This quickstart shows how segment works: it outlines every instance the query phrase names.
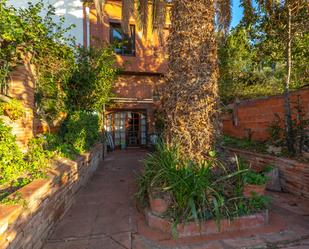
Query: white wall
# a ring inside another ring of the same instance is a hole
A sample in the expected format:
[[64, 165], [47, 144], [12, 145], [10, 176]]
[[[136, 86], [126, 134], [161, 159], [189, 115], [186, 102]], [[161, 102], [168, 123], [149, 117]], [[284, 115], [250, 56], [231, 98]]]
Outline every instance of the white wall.
[[[43, 1], [46, 5], [50, 4], [53, 5], [56, 9], [56, 15], [59, 17], [64, 16], [65, 18], [65, 22], [64, 27], [67, 27], [73, 24], [77, 26], [67, 33], [76, 38], [76, 43], [82, 45], [83, 43], [83, 14], [82, 1], [80, 0], [45, 0]], [[39, 1], [37, 0], [8, 0], [8, 4], [12, 5], [16, 8], [22, 8], [26, 7], [28, 2], [36, 3]]]

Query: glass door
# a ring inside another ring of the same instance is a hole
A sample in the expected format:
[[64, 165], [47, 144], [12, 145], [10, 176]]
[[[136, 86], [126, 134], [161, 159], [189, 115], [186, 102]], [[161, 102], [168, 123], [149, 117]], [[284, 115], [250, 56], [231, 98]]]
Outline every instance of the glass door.
[[147, 143], [147, 124], [146, 115], [142, 114], [140, 116], [140, 136], [141, 136], [140, 140], [140, 144], [142, 145], [146, 145]]
[[127, 146], [138, 146], [147, 144], [147, 122], [146, 115], [142, 113], [136, 112], [125, 111], [123, 112], [117, 112], [111, 113], [107, 115], [106, 123], [105, 127], [106, 131], [111, 133], [114, 141], [115, 146], [118, 148], [124, 148]]
[[128, 112], [127, 125], [127, 145], [130, 146], [136, 146], [140, 144], [140, 134], [139, 136], [140, 130], [140, 114], [138, 113]]
[[119, 112], [114, 114], [114, 142], [116, 146], [118, 146], [125, 147], [126, 143], [126, 113], [122, 112]]

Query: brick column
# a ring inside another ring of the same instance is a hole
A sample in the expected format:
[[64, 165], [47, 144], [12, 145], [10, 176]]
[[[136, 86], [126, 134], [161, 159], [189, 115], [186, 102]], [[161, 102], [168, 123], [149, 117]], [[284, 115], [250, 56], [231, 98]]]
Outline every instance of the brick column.
[[24, 64], [17, 66], [15, 70], [10, 74], [10, 80], [8, 84], [8, 90], [7, 95], [12, 98], [20, 101], [23, 103], [25, 110], [25, 116], [20, 119], [15, 121], [12, 125], [13, 130], [12, 131], [15, 136], [16, 134], [17, 142], [22, 148], [26, 148], [26, 146], [29, 141], [33, 136], [34, 132], [34, 118], [33, 111], [35, 107], [34, 94], [34, 67], [30, 64], [29, 60], [25, 60]]

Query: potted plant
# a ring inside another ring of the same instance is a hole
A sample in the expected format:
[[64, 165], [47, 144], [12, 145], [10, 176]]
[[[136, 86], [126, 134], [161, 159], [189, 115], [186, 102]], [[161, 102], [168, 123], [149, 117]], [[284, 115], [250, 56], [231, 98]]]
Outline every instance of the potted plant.
[[149, 193], [149, 203], [151, 211], [156, 214], [160, 215], [166, 212], [168, 209], [171, 202], [171, 198], [170, 193], [157, 190], [150, 190]]
[[265, 173], [258, 173], [252, 170], [250, 170], [245, 174], [244, 181], [244, 186], [243, 193], [245, 197], [249, 198], [253, 196], [254, 194], [257, 195], [264, 195], [265, 193], [267, 178], [264, 174]]

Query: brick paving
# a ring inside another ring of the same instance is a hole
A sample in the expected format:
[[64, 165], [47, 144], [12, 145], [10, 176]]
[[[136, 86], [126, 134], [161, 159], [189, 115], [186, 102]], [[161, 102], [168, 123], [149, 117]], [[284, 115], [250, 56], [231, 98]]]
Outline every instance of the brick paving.
[[217, 235], [191, 238], [175, 239], [170, 236], [151, 229], [145, 225], [144, 215], [137, 211], [134, 196], [136, 191], [135, 180], [135, 175], [141, 168], [140, 160], [144, 157], [146, 151], [130, 149], [129, 150], [110, 153], [87, 186], [80, 190], [74, 204], [58, 224], [42, 249], [209, 249], [252, 249], [256, 248], [279, 249], [309, 249], [309, 210], [308, 202], [291, 196], [292, 195], [274, 193], [274, 205], [270, 211], [270, 224], [265, 227], [230, 233], [224, 233]]

